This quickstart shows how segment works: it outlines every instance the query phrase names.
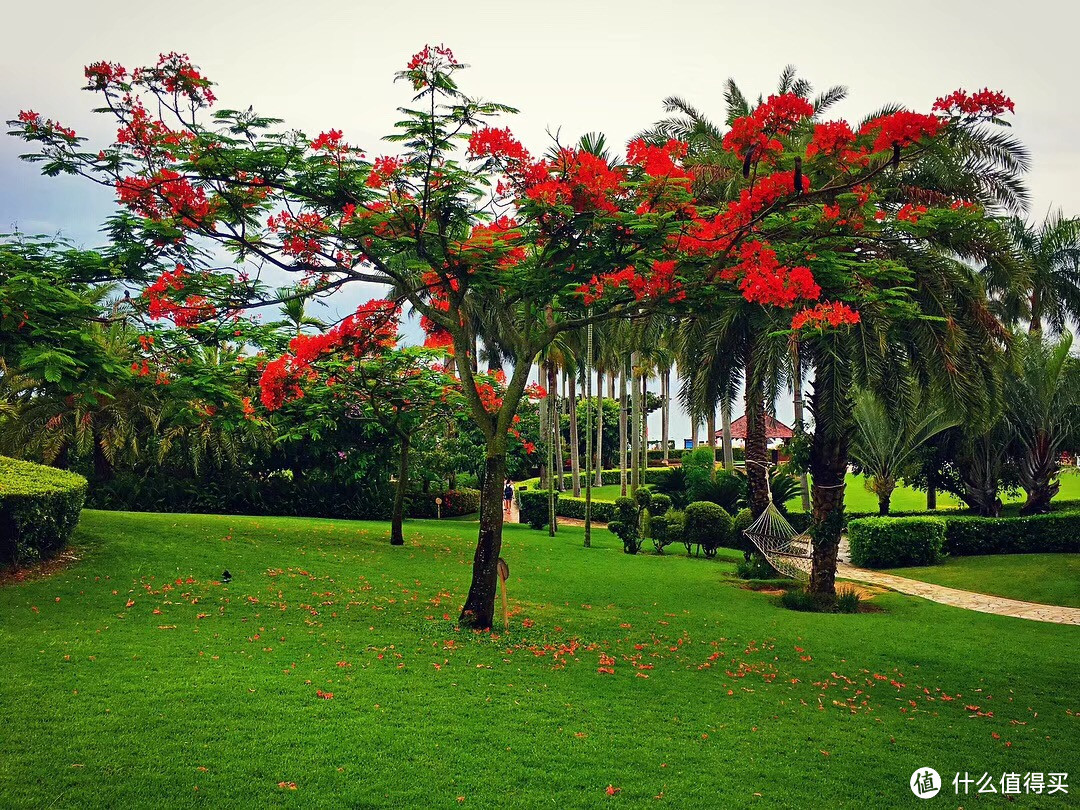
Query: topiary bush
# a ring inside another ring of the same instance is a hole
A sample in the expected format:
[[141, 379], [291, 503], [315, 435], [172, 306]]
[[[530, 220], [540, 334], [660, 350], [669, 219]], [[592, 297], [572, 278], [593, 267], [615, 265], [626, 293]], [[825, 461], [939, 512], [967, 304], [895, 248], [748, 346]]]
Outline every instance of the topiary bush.
[[852, 564], [862, 567], [879, 568], [932, 565], [939, 562], [944, 556], [946, 521], [935, 517], [909, 517], [905, 518], [867, 518], [850, 521], [848, 525], [848, 535]]
[[751, 540], [745, 536], [745, 532], [754, 522], [754, 518], [751, 510], [747, 508], [743, 508], [736, 513], [733, 520], [733, 538], [734, 542], [733, 547], [742, 550], [748, 561], [756, 548]]
[[639, 489], [636, 498], [622, 497], [617, 498], [614, 505], [615, 519], [608, 523], [608, 529], [622, 540], [625, 552], [629, 554], [636, 554], [640, 549], [644, 538], [641, 531], [641, 513], [647, 506], [649, 501], [648, 492]]
[[0, 560], [18, 567], [28, 565], [53, 556], [65, 547], [78, 523], [87, 492], [87, 480], [82, 476], [62, 470], [0, 456]]
[[[557, 516], [575, 519], [584, 520], [586, 502], [584, 498], [576, 498], [564, 494], [559, 497], [556, 506]], [[611, 502], [599, 501], [594, 498], [592, 502], [592, 520], [597, 522], [608, 523], [615, 518], [615, 511], [614, 506]]]
[[658, 516], [666, 514], [672, 507], [672, 499], [667, 495], [659, 493], [655, 493], [651, 495], [651, 500], [649, 504], [649, 510], [653, 515]]
[[704, 501], [689, 504], [685, 511], [685, 521], [683, 533], [683, 542], [689, 554], [695, 545], [707, 557], [713, 557], [720, 546], [729, 546], [732, 542], [734, 522], [727, 510], [715, 503]]

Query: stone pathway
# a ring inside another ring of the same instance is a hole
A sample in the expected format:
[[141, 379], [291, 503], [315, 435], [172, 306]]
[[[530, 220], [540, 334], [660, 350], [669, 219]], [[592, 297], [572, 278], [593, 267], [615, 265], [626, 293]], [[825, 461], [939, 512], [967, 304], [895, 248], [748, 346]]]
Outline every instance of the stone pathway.
[[975, 611], [1038, 621], [1080, 626], [1080, 608], [1047, 605], [970, 592], [856, 567], [841, 563], [837, 570], [837, 577], [880, 586], [901, 593], [920, 597], [939, 603]]

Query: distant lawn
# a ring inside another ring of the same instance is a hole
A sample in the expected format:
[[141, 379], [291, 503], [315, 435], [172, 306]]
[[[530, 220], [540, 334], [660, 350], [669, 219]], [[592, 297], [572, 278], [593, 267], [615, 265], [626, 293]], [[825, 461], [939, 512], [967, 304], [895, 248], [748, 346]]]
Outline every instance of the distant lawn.
[[947, 558], [941, 565], [923, 567], [894, 569], [888, 573], [950, 587], [1020, 600], [1080, 608], [1080, 554], [1015, 554]]
[[[1079, 629], [965, 611], [893, 593], [873, 597], [881, 612], [847, 615], [804, 614], [781, 610], [772, 596], [739, 587], [731, 558], [691, 559], [679, 553], [625, 555], [610, 532], [595, 532], [592, 549], [583, 549], [581, 529], [564, 527], [556, 537], [508, 524], [502, 553], [510, 566], [511, 630], [488, 635], [460, 631], [455, 620], [469, 583], [476, 523], [409, 521], [403, 548], [390, 548], [386, 522], [85, 512], [76, 538], [78, 561], [47, 579], [0, 586], [0, 807], [667, 807], [913, 807], [908, 781], [916, 767], [933, 767], [942, 773], [1073, 772], [1080, 725]], [[954, 797], [949, 783], [943, 806], [982, 804]], [[1018, 806], [1050, 806], [1051, 800], [1020, 796]]]

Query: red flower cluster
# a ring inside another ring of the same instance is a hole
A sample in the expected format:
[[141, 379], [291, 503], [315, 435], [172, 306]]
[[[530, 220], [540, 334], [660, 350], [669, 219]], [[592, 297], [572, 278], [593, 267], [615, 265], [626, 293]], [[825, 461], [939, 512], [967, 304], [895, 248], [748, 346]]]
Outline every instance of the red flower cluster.
[[193, 65], [187, 55], [172, 52], [167, 54], [160, 54], [156, 68], [137, 68], [132, 77], [134, 82], [175, 95], [182, 95], [197, 106], [209, 106], [217, 100], [210, 88], [213, 84]]
[[172, 299], [171, 293], [184, 291], [187, 274], [184, 266], [178, 264], [174, 271], [166, 271], [152, 284], [145, 289], [142, 294], [148, 303], [148, 315], [154, 319], [171, 319], [179, 328], [186, 328], [214, 317], [217, 313], [216, 308], [202, 295], [189, 295], [179, 302]]
[[891, 114], [879, 117], [867, 122], [860, 130], [860, 135], [872, 135], [876, 136], [871, 149], [874, 153], [898, 147], [904, 147], [926, 138], [935, 136], [941, 130], [942, 120], [936, 116], [902, 110]]
[[111, 85], [123, 83], [127, 75], [127, 71], [123, 66], [105, 61], [100, 61], [84, 67], [84, 74], [88, 81], [87, 89], [96, 90], [103, 90]]
[[628, 266], [620, 270], [598, 276], [594, 275], [589, 282], [578, 287], [577, 292], [583, 295], [584, 303], [590, 305], [600, 300], [608, 289], [626, 288], [632, 292], [636, 300], [666, 297], [671, 304], [685, 299], [686, 294], [675, 275], [676, 261], [661, 261], [657, 260], [653, 262], [651, 272], [641, 274], [634, 266]]
[[161, 121], [152, 117], [141, 103], [136, 101], [132, 106], [129, 119], [117, 130], [116, 144], [131, 146], [136, 155], [143, 158], [151, 157], [156, 149], [161, 149], [167, 160], [175, 160], [180, 148], [189, 149], [195, 138], [193, 134], [187, 131], [173, 131]]
[[460, 251], [462, 258], [471, 263], [489, 260], [492, 256], [496, 257], [496, 264], [499, 269], [508, 269], [514, 267], [526, 258], [526, 250], [520, 239], [519, 225], [516, 220], [506, 217], [502, 217], [489, 224], [474, 226], [468, 239], [461, 244]]
[[390, 156], [376, 157], [372, 170], [367, 179], [366, 185], [372, 188], [381, 188], [386, 185], [401, 168], [404, 164], [403, 160]]
[[826, 326], [837, 327], [844, 324], [855, 324], [860, 322], [860, 316], [858, 312], [841, 302], [824, 302], [796, 313], [792, 320], [792, 329], [798, 330], [809, 324], [813, 327], [822, 328]]
[[312, 374], [312, 363], [335, 351], [346, 350], [356, 357], [376, 347], [385, 348], [396, 344], [400, 307], [396, 302], [377, 299], [358, 306], [357, 311], [326, 332], [313, 335], [300, 334], [291, 341], [289, 347], [291, 354], [283, 355], [267, 364], [260, 379], [260, 396], [263, 403], [270, 410], [280, 408], [287, 400], [304, 396], [299, 382]]
[[627, 162], [632, 165], [640, 166], [646, 174], [655, 179], [689, 181], [692, 175], [675, 162], [684, 158], [688, 151], [688, 144], [670, 138], [662, 147], [651, 144], [640, 138], [629, 143], [627, 150]]
[[762, 159], [767, 155], [782, 152], [782, 144], [773, 136], [789, 134], [800, 119], [814, 115], [814, 107], [806, 100], [792, 94], [772, 95], [748, 116], [741, 117], [732, 122], [731, 128], [723, 140], [723, 147], [743, 159], [751, 149], [755, 149], [755, 158]]
[[920, 217], [928, 212], [928, 207], [921, 205], [915, 205], [908, 203], [899, 210], [896, 215], [897, 220], [909, 222], [913, 224], [917, 223]]
[[993, 91], [986, 89], [969, 94], [961, 88], [946, 96], [936, 99], [932, 109], [936, 112], [957, 116], [961, 115], [974, 116], [984, 115], [991, 116], [998, 116], [1006, 111], [1015, 112], [1015, 103], [1000, 91]]
[[846, 121], [834, 121], [815, 125], [812, 139], [806, 150], [807, 157], [812, 157], [818, 154], [822, 154], [835, 157], [841, 155], [855, 140], [855, 134]]
[[469, 157], [476, 158], [489, 157], [505, 161], [526, 163], [531, 160], [529, 153], [521, 143], [514, 137], [509, 128], [500, 129], [487, 127], [477, 130], [470, 135], [468, 150]]
[[289, 211], [284, 211], [275, 216], [271, 215], [267, 221], [267, 227], [272, 233], [283, 232], [281, 248], [284, 253], [310, 264], [319, 264], [322, 247], [320, 236], [329, 230], [328, 223], [316, 212], [307, 212], [294, 216]]
[[808, 267], [802, 266], [791, 268], [780, 264], [773, 249], [760, 241], [749, 241], [740, 246], [740, 263], [721, 272], [720, 277], [724, 280], [739, 279], [739, 288], [748, 302], [784, 307], [791, 306], [798, 299], [816, 300], [821, 291]]
[[317, 137], [310, 145], [311, 149], [318, 151], [323, 150], [337, 152], [344, 151], [349, 147], [342, 140], [343, 134], [341, 130], [335, 129], [330, 130], [320, 133]]
[[450, 49], [442, 45], [436, 46], [426, 45], [421, 51], [413, 55], [406, 67], [407, 71], [415, 71], [427, 69], [434, 65], [443, 64], [454, 67], [461, 66]]
[[119, 200], [141, 216], [156, 220], [174, 217], [180, 218], [185, 227], [193, 229], [212, 226], [216, 216], [217, 203], [207, 199], [204, 189], [193, 187], [187, 178], [170, 169], [161, 169], [149, 177], [131, 176], [117, 181], [116, 186]]
[[39, 133], [47, 135], [59, 135], [68, 140], [72, 140], [76, 138], [75, 130], [63, 126], [59, 123], [50, 119], [44, 121], [41, 115], [33, 111], [19, 111], [18, 120], [24, 124], [27, 130], [32, 133]]
[[442, 349], [448, 354], [454, 354], [453, 338], [450, 332], [426, 316], [422, 316], [420, 323], [421, 327], [426, 335], [423, 347], [430, 349]]

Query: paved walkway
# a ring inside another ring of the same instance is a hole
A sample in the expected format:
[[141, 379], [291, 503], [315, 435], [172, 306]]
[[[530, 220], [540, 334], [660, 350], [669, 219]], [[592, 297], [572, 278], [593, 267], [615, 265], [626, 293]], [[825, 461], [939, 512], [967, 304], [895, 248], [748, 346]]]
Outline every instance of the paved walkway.
[[1080, 625], [1080, 608], [1047, 605], [970, 592], [856, 567], [841, 563], [837, 570], [837, 577], [880, 586], [902, 593], [921, 597], [939, 603], [981, 612], [1039, 621], [1063, 624]]

